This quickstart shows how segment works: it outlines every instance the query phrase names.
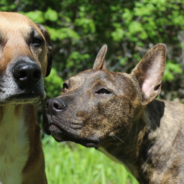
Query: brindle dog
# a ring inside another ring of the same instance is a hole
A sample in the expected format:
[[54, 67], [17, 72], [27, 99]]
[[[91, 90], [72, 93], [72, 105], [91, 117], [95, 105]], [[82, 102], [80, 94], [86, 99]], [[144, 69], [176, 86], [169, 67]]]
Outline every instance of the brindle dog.
[[107, 46], [103, 46], [97, 56], [93, 69], [82, 72], [70, 78], [64, 83], [62, 96], [47, 101], [46, 114], [48, 121], [45, 125], [45, 131], [53, 136], [58, 141], [72, 141], [83, 145], [87, 147], [94, 147], [113, 159], [125, 165], [129, 170], [141, 184], [180, 184], [184, 183], [184, 105], [178, 103], [161, 100], [154, 100], [159, 94], [161, 90], [161, 83], [165, 68], [166, 48], [164, 44], [158, 44], [151, 49], [136, 66], [131, 74], [107, 71], [105, 65], [105, 57]]

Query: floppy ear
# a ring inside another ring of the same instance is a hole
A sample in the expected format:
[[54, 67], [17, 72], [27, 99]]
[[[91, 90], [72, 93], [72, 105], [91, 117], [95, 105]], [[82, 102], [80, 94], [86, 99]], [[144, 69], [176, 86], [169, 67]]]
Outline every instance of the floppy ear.
[[47, 59], [48, 57], [47, 66], [46, 77], [49, 76], [51, 70], [52, 64], [52, 49], [50, 36], [48, 32], [45, 27], [39, 24], [37, 24], [38, 28], [40, 29], [46, 40], [47, 48]]
[[145, 105], [152, 101], [152, 100], [158, 96], [161, 90], [161, 84], [164, 73], [165, 68], [166, 52], [166, 48], [165, 44], [160, 43], [160, 44], [155, 45], [142, 59], [137, 65], [132, 72], [132, 74], [137, 80], [139, 85], [142, 92], [142, 104]]
[[105, 58], [107, 50], [107, 45], [103, 45], [99, 52], [98, 53], [93, 66], [93, 69], [101, 69], [106, 70], [106, 65]]

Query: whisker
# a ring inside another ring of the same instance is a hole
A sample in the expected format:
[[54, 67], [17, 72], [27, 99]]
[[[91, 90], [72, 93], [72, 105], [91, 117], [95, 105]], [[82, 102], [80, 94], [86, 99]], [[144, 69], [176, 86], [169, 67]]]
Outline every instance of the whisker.
[[119, 139], [122, 143], [126, 144], [123, 140], [118, 137], [114, 135], [117, 139]]

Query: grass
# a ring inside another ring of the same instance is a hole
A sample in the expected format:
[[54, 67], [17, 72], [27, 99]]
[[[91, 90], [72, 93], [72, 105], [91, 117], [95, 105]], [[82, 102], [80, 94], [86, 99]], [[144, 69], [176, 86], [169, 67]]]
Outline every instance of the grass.
[[104, 155], [98, 151], [92, 148], [86, 148], [82, 146], [71, 143], [58, 143], [51, 137], [47, 137], [43, 139], [43, 147], [45, 156], [46, 168], [46, 172], [49, 184], [138, 184], [138, 183], [129, 172], [127, 172], [125, 168], [121, 165], [112, 161]]

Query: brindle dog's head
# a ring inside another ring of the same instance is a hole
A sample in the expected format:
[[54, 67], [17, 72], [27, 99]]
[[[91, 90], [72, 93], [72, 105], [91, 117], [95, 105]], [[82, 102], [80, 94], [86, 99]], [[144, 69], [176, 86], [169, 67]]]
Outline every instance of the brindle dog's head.
[[71, 141], [82, 144], [87, 147], [97, 147], [104, 143], [103, 142], [114, 138], [114, 136], [118, 136], [122, 139], [127, 136], [131, 129], [135, 119], [139, 118], [143, 110], [148, 103], [158, 96], [160, 92], [162, 79], [165, 67], [165, 44], [158, 44], [149, 51], [137, 65], [131, 74], [107, 71], [105, 64], [105, 56], [107, 49], [106, 45], [103, 46], [99, 52], [95, 61], [93, 69], [82, 72], [66, 80], [63, 86], [63, 90], [62, 95], [47, 101], [46, 106], [46, 114], [48, 122], [43, 125], [46, 132], [54, 137], [56, 141]]

